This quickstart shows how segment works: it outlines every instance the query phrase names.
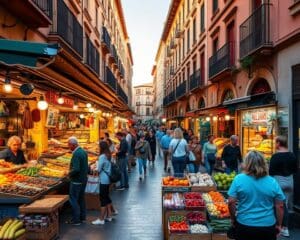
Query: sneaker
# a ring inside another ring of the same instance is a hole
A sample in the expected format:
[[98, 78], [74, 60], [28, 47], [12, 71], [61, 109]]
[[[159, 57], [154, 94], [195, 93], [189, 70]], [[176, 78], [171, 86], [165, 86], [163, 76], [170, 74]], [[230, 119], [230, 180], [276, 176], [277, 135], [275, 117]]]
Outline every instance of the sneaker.
[[122, 191], [126, 189], [123, 187], [119, 187], [115, 189], [118, 191]]
[[113, 218], [112, 217], [108, 217], [104, 220], [108, 222], [112, 222]]
[[116, 210], [111, 214], [114, 215], [118, 215], [118, 210], [114, 209]]
[[105, 221], [104, 220], [100, 220], [99, 218], [93, 221], [92, 222], [93, 225], [104, 225], [105, 223]]
[[280, 233], [281, 235], [282, 236], [287, 237], [291, 236], [289, 234], [289, 232], [288, 228], [282, 228]]
[[81, 222], [74, 222], [73, 220], [70, 220], [65, 222], [67, 224], [69, 224], [74, 226], [78, 226], [81, 225]]
[[139, 175], [139, 180], [142, 181], [142, 175]]

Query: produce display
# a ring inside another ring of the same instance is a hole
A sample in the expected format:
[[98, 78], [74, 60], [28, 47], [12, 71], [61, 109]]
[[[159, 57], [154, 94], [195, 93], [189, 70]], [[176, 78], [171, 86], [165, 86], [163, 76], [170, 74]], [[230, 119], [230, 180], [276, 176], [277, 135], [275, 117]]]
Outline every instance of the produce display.
[[45, 190], [45, 188], [41, 188], [29, 186], [25, 184], [15, 183], [14, 184], [4, 185], [5, 186], [0, 186], [0, 192], [2, 193], [14, 195], [18, 195], [22, 196], [29, 197], [35, 196], [39, 194]]
[[205, 204], [204, 200], [200, 199], [186, 199], [185, 202], [185, 208], [189, 210], [200, 210], [205, 209]]
[[[208, 192], [210, 193], [205, 193], [202, 195], [204, 200], [207, 202], [214, 202], [212, 203], [219, 202], [224, 202], [225, 200], [224, 196], [219, 192], [213, 191]], [[210, 200], [210, 201], [207, 200], [211, 199]]]
[[23, 167], [23, 165], [16, 165], [10, 162], [6, 162], [5, 160], [1, 159], [0, 160], [0, 173], [4, 174], [5, 173], [12, 171], [15, 171]]
[[68, 172], [60, 170], [51, 168], [44, 166], [46, 167], [41, 168], [39, 174], [41, 176], [47, 177], [62, 178], [66, 176]]
[[0, 162], [0, 168], [11, 168], [15, 165], [12, 163], [4, 161], [6, 160], [1, 159]]
[[171, 233], [188, 233], [189, 231], [189, 226], [186, 221], [182, 220], [184, 221], [169, 221], [169, 229]]
[[200, 212], [189, 212], [186, 216], [187, 219], [190, 224], [195, 224], [204, 223], [206, 221], [206, 217], [205, 217], [204, 213]]
[[163, 185], [166, 186], [189, 186], [189, 182], [188, 179], [184, 178], [178, 178], [170, 176], [166, 177], [164, 177], [163, 180]]
[[210, 186], [210, 187], [215, 185], [210, 175], [206, 173], [205, 174], [197, 173], [190, 173], [188, 176], [192, 186], [201, 186], [205, 187]]
[[1, 174], [0, 175], [0, 186], [3, 185], [7, 184], [7, 177], [5, 175]]
[[24, 168], [19, 170], [17, 173], [18, 174], [24, 175], [26, 176], [30, 176], [34, 177], [39, 175], [38, 174], [40, 169], [39, 167], [27, 167], [29, 168]]
[[236, 175], [235, 171], [230, 174], [222, 173], [216, 173], [213, 177], [217, 184], [218, 189], [223, 190], [228, 190], [231, 185], [231, 184], [233, 180]]
[[179, 193], [167, 193], [164, 195], [163, 204], [166, 209], [183, 209], [185, 207], [183, 194]]
[[21, 182], [26, 180], [27, 178], [28, 180], [28, 177], [20, 174], [11, 173], [7, 173], [3, 175], [6, 177], [6, 180], [7, 178], [6, 183], [8, 183]]
[[16, 239], [24, 234], [26, 230], [25, 229], [23, 226], [23, 222], [17, 219], [10, 219], [6, 221], [1, 228], [0, 233], [0, 239]]
[[59, 183], [60, 181], [56, 179], [46, 178], [41, 177], [37, 178], [36, 177], [32, 177], [27, 179], [22, 183], [25, 183], [26, 185], [35, 187], [42, 188], [46, 186], [46, 187], [50, 187], [55, 185]]
[[201, 193], [197, 192], [186, 192], [188, 193], [184, 193], [184, 198], [187, 199], [202, 199]]
[[202, 224], [194, 224], [190, 226], [190, 232], [193, 234], [205, 233], [209, 233], [209, 230], [207, 226]]
[[210, 222], [210, 224], [212, 228], [213, 232], [227, 232], [231, 225], [231, 220], [229, 218], [226, 218], [222, 219], [212, 219]]

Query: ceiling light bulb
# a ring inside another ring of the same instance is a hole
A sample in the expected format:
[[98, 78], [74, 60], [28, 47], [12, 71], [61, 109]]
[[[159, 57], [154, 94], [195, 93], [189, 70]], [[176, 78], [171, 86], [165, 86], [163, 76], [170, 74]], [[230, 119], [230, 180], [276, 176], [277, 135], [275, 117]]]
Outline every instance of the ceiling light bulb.
[[63, 104], [64, 102], [64, 98], [63, 97], [59, 97], [57, 101], [59, 104]]
[[228, 121], [230, 120], [230, 115], [225, 115], [225, 120]]
[[91, 103], [87, 103], [86, 106], [87, 108], [91, 108]]
[[12, 92], [13, 89], [11, 84], [4, 84], [3, 86], [3, 90], [8, 93], [11, 92]]
[[80, 114], [79, 116], [82, 120], [84, 118], [84, 114]]
[[93, 113], [95, 110], [93, 107], [91, 107], [87, 110], [89, 110], [89, 112]]
[[48, 104], [47, 101], [45, 101], [43, 96], [40, 96], [40, 98], [37, 104], [38, 109], [41, 110], [46, 110], [48, 108]]
[[73, 105], [73, 110], [78, 110], [78, 105]]
[[206, 117], [206, 121], [209, 122], [210, 121], [210, 117]]
[[217, 116], [214, 116], [213, 119], [213, 121], [217, 121], [218, 120]]

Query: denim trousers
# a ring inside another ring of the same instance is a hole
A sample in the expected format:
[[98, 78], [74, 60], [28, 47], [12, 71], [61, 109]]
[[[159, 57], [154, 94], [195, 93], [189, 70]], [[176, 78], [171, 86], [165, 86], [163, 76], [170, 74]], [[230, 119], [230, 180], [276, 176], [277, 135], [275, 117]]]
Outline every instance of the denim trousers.
[[190, 173], [197, 173], [198, 171], [198, 170], [195, 164], [194, 163], [190, 163], [188, 164], [187, 165], [189, 174]]
[[139, 166], [139, 174], [142, 175], [144, 169], [144, 174], [146, 173], [147, 163], [147, 159], [137, 158]]
[[79, 222], [86, 219], [86, 214], [85, 197], [84, 199], [86, 183], [72, 183], [71, 181], [69, 191], [69, 201], [71, 205], [72, 209], [72, 221], [75, 222]]
[[212, 175], [213, 169], [214, 171], [214, 166], [215, 164], [210, 163], [206, 157], [205, 158], [205, 162], [204, 160], [206, 171], [207, 169], [207, 173], [210, 175]]
[[237, 174], [238, 173], [238, 169], [236, 168], [237, 169], [233, 169], [226, 167], [225, 169], [225, 173], [228, 174], [232, 174], [230, 173], [235, 172]]
[[174, 176], [177, 177], [183, 177], [184, 175], [184, 171], [186, 167], [185, 156], [181, 157], [174, 157], [173, 155], [172, 159], [172, 163], [174, 172]]
[[126, 157], [122, 157], [124, 158], [119, 158], [118, 161], [119, 166], [121, 173], [120, 187], [128, 187], [129, 183], [128, 185], [128, 170], [127, 172], [128, 158]]

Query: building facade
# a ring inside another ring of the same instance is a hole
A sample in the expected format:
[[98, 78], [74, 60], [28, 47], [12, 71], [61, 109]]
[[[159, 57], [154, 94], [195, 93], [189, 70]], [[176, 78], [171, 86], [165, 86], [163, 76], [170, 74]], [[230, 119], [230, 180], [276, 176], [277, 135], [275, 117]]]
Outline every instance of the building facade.
[[134, 109], [136, 116], [136, 120], [138, 120], [142, 122], [145, 122], [153, 119], [153, 98], [154, 100], [153, 91], [153, 85], [154, 84], [150, 83], [149, 84], [145, 84], [136, 86], [133, 88], [133, 101]]
[[163, 104], [168, 126], [180, 126], [194, 130], [203, 142], [210, 133], [217, 137], [216, 141], [220, 152], [231, 134], [237, 134], [240, 139], [240, 144], [244, 155], [251, 149], [256, 149], [260, 151], [268, 158], [275, 152], [274, 138], [279, 134], [284, 134], [288, 136], [291, 149], [300, 157], [299, 143], [299, 131], [300, 127], [298, 86], [299, 82], [300, 44], [300, 15], [299, 11], [300, 1], [294, 0], [283, 1], [267, 0], [245, 0], [241, 1], [225, 0], [173, 0], [170, 6], [161, 39], [160, 46], [164, 46], [165, 54], [160, 56], [159, 60], [163, 61], [165, 87]]
[[[133, 61], [121, 0], [59, 0], [7, 1], [0, 2], [0, 39], [8, 40], [1, 47], [0, 78], [1, 82], [9, 80], [13, 85], [13, 93], [4, 93], [7, 98], [19, 96], [19, 86], [25, 82], [34, 84], [38, 98], [42, 97], [47, 98], [49, 91], [53, 92], [68, 101], [74, 105], [80, 102], [82, 107], [87, 103], [91, 103], [93, 108], [103, 112], [103, 117], [107, 118], [110, 126], [114, 125], [107, 116], [117, 116], [127, 120], [132, 114], [130, 107], [132, 100], [132, 69]], [[29, 47], [26, 54], [33, 58], [37, 49], [33, 47], [34, 43], [46, 44], [59, 46], [58, 54], [47, 63], [45, 57], [33, 59], [37, 62], [35, 68], [17, 64], [11, 64], [12, 59], [31, 61], [32, 59], [20, 53], [25, 49], [21, 49], [14, 58], [4, 60], [7, 53], [5, 47], [12, 47], [10, 40], [18, 40], [16, 46], [24, 44]], [[31, 130], [33, 139], [38, 144], [38, 148], [42, 150], [47, 148], [48, 131], [40, 124], [37, 129]], [[42, 112], [45, 119], [46, 111]], [[95, 138], [99, 139], [98, 133]], [[32, 105], [37, 104], [32, 101]]]

